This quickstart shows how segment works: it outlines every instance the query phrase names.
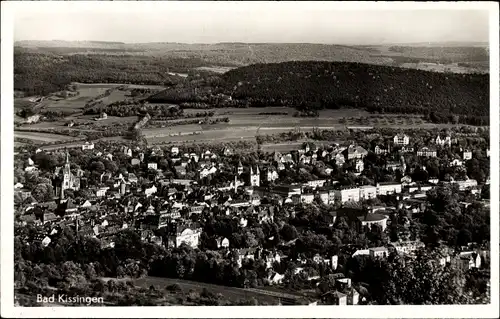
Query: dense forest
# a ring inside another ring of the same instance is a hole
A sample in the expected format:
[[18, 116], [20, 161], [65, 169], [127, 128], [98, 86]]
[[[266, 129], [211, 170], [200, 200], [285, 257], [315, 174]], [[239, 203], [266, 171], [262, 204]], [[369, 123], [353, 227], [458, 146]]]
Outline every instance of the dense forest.
[[62, 56], [49, 53], [35, 53], [16, 48], [14, 56], [14, 88], [29, 95], [46, 94], [65, 89], [70, 82], [100, 83], [105, 82], [166, 85], [170, 88], [149, 98], [149, 102], [199, 105], [199, 108], [224, 107], [246, 107], [287, 106], [294, 107], [306, 114], [317, 109], [350, 107], [366, 109], [371, 112], [424, 114], [431, 122], [446, 123], [462, 123], [476, 125], [489, 125], [489, 75], [442, 73], [358, 63], [297, 61], [272, 64], [256, 64], [231, 70], [221, 75], [192, 75], [188, 79], [168, 73], [173, 71], [187, 73], [207, 63], [201, 58], [162, 58], [147, 56], [84, 55], [80, 54]]
[[[258, 64], [231, 70], [217, 79], [198, 83], [197, 95], [191, 84], [168, 89], [151, 97], [150, 102], [183, 103], [214, 103], [219, 107], [247, 107], [286, 106], [295, 107], [306, 113], [320, 109], [350, 107], [366, 109], [371, 112], [424, 114], [433, 122], [463, 123], [477, 125], [487, 125], [489, 120], [489, 82], [488, 75], [470, 74], [448, 74], [356, 63], [324, 62], [288, 62], [276, 64]], [[221, 94], [232, 96], [232, 100], [213, 99]]]
[[258, 100], [274, 104], [279, 101], [285, 104], [303, 105], [307, 108], [337, 108], [345, 106], [368, 108], [388, 112], [393, 108], [410, 108], [414, 114], [419, 110], [447, 112], [457, 114], [466, 114], [486, 117], [489, 113], [489, 81], [487, 75], [466, 74], [447, 74], [356, 63], [302, 62], [289, 62], [277, 64], [260, 64], [231, 70], [223, 75], [225, 90], [234, 90], [232, 94], [233, 98]]
[[186, 72], [192, 68], [206, 65], [203, 60], [196, 58], [161, 58], [138, 56], [86, 55], [81, 54], [64, 56], [48, 53], [43, 54], [27, 52], [22, 49], [15, 49], [14, 56], [14, 90], [25, 92], [28, 95], [44, 95], [65, 89], [70, 82], [97, 83], [114, 83], [160, 85], [173, 85], [184, 81], [182, 77], [168, 74], [168, 72]]

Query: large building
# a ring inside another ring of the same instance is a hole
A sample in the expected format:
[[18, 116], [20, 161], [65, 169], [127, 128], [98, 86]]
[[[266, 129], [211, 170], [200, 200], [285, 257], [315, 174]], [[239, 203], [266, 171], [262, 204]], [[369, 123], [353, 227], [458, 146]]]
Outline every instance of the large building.
[[381, 227], [382, 231], [386, 230], [388, 217], [384, 215], [378, 214], [374, 213], [376, 214], [367, 214], [363, 216], [358, 217], [361, 227], [367, 226], [370, 227], [373, 225], [377, 225]]
[[250, 169], [250, 186], [260, 186], [260, 171], [258, 165], [254, 174], [254, 172], [252, 166]]
[[180, 247], [183, 243], [193, 248], [198, 247], [199, 243], [200, 236], [202, 231], [202, 229], [197, 226], [193, 225], [183, 225], [175, 223], [172, 223], [169, 230], [168, 242], [168, 246], [175, 247]]
[[437, 151], [434, 149], [429, 148], [427, 147], [423, 147], [417, 151], [417, 156], [422, 157], [436, 157], [437, 155]]
[[359, 202], [360, 196], [360, 189], [357, 187], [351, 187], [353, 188], [346, 187], [335, 191], [335, 201], [338, 201], [342, 203], [349, 202]]
[[359, 198], [363, 200], [372, 199], [377, 197], [377, 187], [372, 185], [363, 185], [365, 186], [360, 186], [359, 189], [360, 193]]
[[401, 193], [402, 191], [402, 185], [401, 183], [387, 182], [383, 182], [381, 183], [377, 183], [377, 194], [380, 195], [385, 195]]
[[444, 146], [451, 146], [451, 138], [450, 136], [446, 136], [442, 138], [440, 135], [438, 135], [435, 140], [435, 142], [437, 145]]
[[[80, 189], [80, 176], [75, 175], [71, 172], [71, 168], [69, 160], [69, 155], [70, 154], [66, 153], [66, 161], [64, 166], [62, 169], [62, 176], [57, 176], [61, 174], [61, 168], [56, 169], [56, 180], [59, 185], [56, 185], [56, 192], [57, 192], [56, 196], [61, 196], [59, 197], [64, 198], [64, 191], [69, 189], [75, 191]], [[58, 183], [60, 180], [60, 184]]]
[[393, 141], [395, 145], [408, 145], [409, 143], [409, 137], [407, 135], [403, 134], [398, 134], [394, 136]]
[[344, 153], [348, 156], [347, 157], [348, 160], [355, 159], [361, 159], [365, 157], [368, 153], [363, 147], [351, 145], [345, 151], [344, 149]]

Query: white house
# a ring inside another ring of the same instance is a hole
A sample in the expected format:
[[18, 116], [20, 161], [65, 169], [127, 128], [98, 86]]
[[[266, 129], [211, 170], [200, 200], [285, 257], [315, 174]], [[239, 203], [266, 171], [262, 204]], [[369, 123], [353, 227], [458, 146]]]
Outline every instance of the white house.
[[41, 242], [41, 243], [43, 247], [47, 247], [51, 242], [51, 241], [50, 237], [46, 236], [45, 236]]
[[85, 142], [81, 147], [82, 147], [82, 150], [93, 150], [94, 148], [94, 143]]
[[267, 170], [267, 181], [272, 182], [273, 182], [279, 178], [279, 176], [277, 170], [273, 167], [272, 167]]
[[452, 167], [456, 167], [463, 166], [463, 164], [462, 160], [461, 160], [457, 158], [453, 159], [455, 160], [450, 161], [449, 166]]
[[384, 154], [386, 154], [390, 152], [389, 148], [382, 148], [381, 146], [377, 145], [374, 150], [375, 154], [379, 155]]
[[171, 154], [175, 156], [179, 154], [179, 148], [177, 147], [172, 147], [171, 150]]
[[472, 152], [468, 150], [465, 150], [463, 153], [463, 159], [464, 161], [472, 159]]
[[124, 150], [124, 154], [129, 157], [132, 157], [133, 153], [132, 154], [132, 149], [130, 148], [125, 148]]
[[402, 192], [402, 184], [400, 183], [388, 182], [385, 182], [381, 183], [377, 183], [377, 194], [380, 195], [384, 195], [400, 193]]
[[341, 203], [350, 202], [359, 202], [360, 198], [360, 189], [356, 187], [351, 187], [353, 188], [345, 188], [338, 190], [335, 191], [335, 199], [336, 201], [340, 201]]
[[361, 227], [365, 227], [366, 226], [370, 227], [373, 225], [377, 225], [381, 227], [383, 232], [386, 229], [388, 217], [385, 215], [373, 213], [374, 214], [367, 214], [363, 216], [359, 216], [358, 219], [361, 223]]
[[427, 147], [423, 147], [417, 151], [417, 156], [426, 157], [436, 157], [437, 155], [437, 151], [433, 149]]
[[324, 191], [320, 191], [318, 195], [321, 201], [326, 205], [330, 205], [335, 203], [335, 192], [332, 190], [326, 190]]
[[187, 228], [182, 231], [182, 232], [177, 234], [175, 237], [175, 241], [176, 247], [178, 247], [184, 243], [193, 248], [194, 248], [198, 247], [199, 243], [199, 239], [201, 234], [201, 229], [195, 229]]
[[157, 163], [148, 163], [148, 169], [152, 169], [157, 170]]
[[377, 258], [386, 258], [388, 255], [388, 249], [385, 247], [377, 247], [373, 248], [368, 248], [370, 257]]
[[473, 187], [476, 187], [478, 184], [476, 180], [467, 178], [468, 179], [464, 180], [456, 181], [459, 187], [459, 190], [464, 190], [469, 189]]
[[447, 136], [443, 138], [442, 139], [440, 135], [438, 135], [435, 140], [435, 142], [437, 145], [444, 146], [451, 146], [451, 137], [449, 136]]
[[102, 187], [97, 190], [96, 195], [98, 197], [103, 197], [107, 194], [106, 193], [109, 188], [107, 187]]
[[156, 186], [152, 185], [154, 186], [149, 187], [151, 188], [146, 188], [144, 192], [146, 196], [149, 196], [157, 192], [157, 190]]
[[364, 170], [364, 164], [363, 160], [359, 159], [357, 161], [356, 159], [355, 167], [355, 171], [358, 175], [359, 174]]
[[314, 198], [314, 194], [310, 193], [308, 194], [301, 194], [300, 197], [300, 201], [303, 203], [309, 204], [313, 202]]
[[230, 243], [229, 242], [228, 238], [220, 238], [217, 240], [217, 244], [218, 248], [228, 248]]
[[394, 136], [393, 140], [395, 145], [408, 145], [409, 143], [409, 137], [405, 134], [398, 134]]
[[472, 268], [480, 268], [481, 266], [481, 258], [479, 254], [475, 252], [471, 251], [469, 252], [461, 252], [459, 255], [459, 264], [463, 269], [468, 270]]
[[314, 188], [323, 187], [326, 182], [326, 180], [312, 180], [307, 182], [307, 186]]
[[359, 187], [359, 198], [364, 200], [368, 199], [372, 199], [377, 197], [377, 187], [372, 185], [365, 185]]

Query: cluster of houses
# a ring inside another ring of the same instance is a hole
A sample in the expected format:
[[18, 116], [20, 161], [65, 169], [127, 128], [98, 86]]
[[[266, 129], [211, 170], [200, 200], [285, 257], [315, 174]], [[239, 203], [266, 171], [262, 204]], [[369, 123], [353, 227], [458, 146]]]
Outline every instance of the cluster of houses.
[[[254, 218], [260, 223], [273, 220], [277, 210], [290, 216], [294, 215], [294, 205], [316, 201], [328, 205], [354, 203], [383, 196], [394, 195], [398, 200], [398, 208], [405, 208], [414, 213], [420, 213], [426, 209], [426, 192], [443, 183], [453, 183], [458, 185], [460, 190], [479, 194], [478, 182], [470, 179], [444, 182], [431, 177], [427, 183], [414, 183], [408, 174], [396, 182], [381, 182], [370, 185], [339, 186], [338, 182], [329, 178], [289, 184], [276, 183], [279, 179], [279, 172], [297, 163], [314, 164], [319, 156], [327, 161], [334, 160], [339, 167], [351, 160], [356, 173], [361, 174], [364, 169], [363, 159], [369, 152], [362, 147], [354, 144], [345, 147], [335, 146], [321, 151], [314, 145], [306, 144], [297, 155], [274, 153], [274, 163], [259, 163], [246, 169], [240, 161], [234, 169], [234, 180], [218, 186], [204, 186], [200, 181], [219, 172], [222, 166], [219, 159], [233, 155], [233, 151], [226, 147], [219, 155], [208, 150], [201, 153], [182, 153], [179, 148], [174, 146], [167, 151], [157, 147], [146, 149], [123, 147], [119, 150], [128, 157], [132, 166], [143, 166], [155, 176], [147, 179], [147, 183], [139, 183], [141, 178], [131, 172], [112, 174], [105, 171], [100, 177], [100, 186], [88, 187], [83, 170], [72, 170], [68, 154], [64, 166], [55, 169], [52, 179], [55, 192], [54, 200], [42, 203], [36, 202], [31, 195], [31, 191], [19, 183], [14, 186], [15, 192], [25, 201], [18, 223], [39, 225], [43, 228], [32, 240], [46, 247], [66, 227], [72, 227], [78, 234], [100, 239], [102, 247], [114, 247], [114, 239], [117, 233], [128, 228], [136, 230], [144, 241], [169, 247], [178, 247], [184, 243], [194, 248], [200, 246], [201, 227], [191, 219], [193, 214], [213, 216], [214, 212], [235, 218], [242, 229], [246, 227], [249, 218]], [[272, 264], [286, 257], [279, 252], [263, 250], [259, 248], [232, 250], [229, 238], [217, 238], [213, 248], [236, 252], [239, 267], [246, 259], [265, 258], [269, 271], [269, 284], [280, 284], [284, 276], [272, 270]], [[351, 279], [339, 276], [336, 290], [321, 297], [321, 303], [331, 303], [340, 305], [359, 304], [359, 292], [352, 288]], [[353, 252], [352, 256], [367, 255], [377, 258], [386, 258], [392, 250], [405, 254], [411, 254], [422, 247], [422, 243], [406, 241], [387, 247], [374, 247]], [[385, 230], [389, 221], [389, 207], [372, 207], [362, 216], [358, 217], [360, 227], [376, 225]], [[468, 269], [481, 267], [480, 253], [465, 251], [459, 257], [460, 265]], [[166, 178], [157, 161], [164, 156], [168, 152], [178, 178]], [[409, 137], [398, 133], [394, 138], [394, 145], [401, 147], [400, 152], [414, 152], [409, 146]], [[112, 161], [113, 154], [96, 150], [93, 143], [87, 142], [81, 145], [81, 149]], [[79, 200], [66, 196], [67, 190], [76, 191], [81, 189], [89, 190], [92, 194], [90, 198]], [[337, 266], [337, 256], [317, 256], [318, 262], [328, 263], [334, 270]], [[387, 163], [386, 169], [406, 171], [403, 155], [400, 161]], [[417, 156], [436, 156], [436, 150], [425, 147], [416, 151]], [[448, 137], [437, 136], [435, 143], [441, 146], [451, 145], [454, 141]], [[187, 172], [186, 167], [195, 162], [196, 174], [194, 179], [186, 178]], [[24, 171], [35, 173], [39, 170], [30, 158]], [[374, 152], [379, 155], [389, 153], [391, 149], [376, 145]], [[470, 160], [472, 155], [471, 151], [463, 150], [463, 161]], [[335, 224], [335, 213], [331, 222]]]

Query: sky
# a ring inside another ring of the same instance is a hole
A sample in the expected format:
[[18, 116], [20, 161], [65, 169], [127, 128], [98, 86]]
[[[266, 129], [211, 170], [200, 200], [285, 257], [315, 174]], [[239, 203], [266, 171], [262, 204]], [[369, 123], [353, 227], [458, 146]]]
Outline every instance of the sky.
[[445, 41], [488, 42], [488, 10], [412, 10], [404, 9], [392, 10], [387, 6], [381, 10], [357, 10], [352, 7], [345, 8], [324, 3], [320, 5], [294, 4], [278, 2], [264, 4], [256, 2], [237, 5], [223, 2], [195, 6], [184, 2], [178, 2], [174, 5], [165, 2], [138, 6], [136, 1], [120, 3], [110, 1], [106, 7], [96, 5], [84, 7], [63, 5], [41, 7], [35, 6], [25, 7], [14, 15], [14, 40], [116, 41], [130, 43], [161, 42], [202, 43], [233, 42], [247, 42], [351, 44], [361, 44], [440, 42]]

